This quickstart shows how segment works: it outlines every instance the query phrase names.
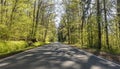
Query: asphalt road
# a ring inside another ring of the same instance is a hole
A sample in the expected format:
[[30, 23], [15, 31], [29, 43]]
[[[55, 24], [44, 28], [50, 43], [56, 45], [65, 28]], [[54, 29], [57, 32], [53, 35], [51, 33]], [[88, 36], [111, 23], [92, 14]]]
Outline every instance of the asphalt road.
[[51, 43], [53, 44], [45, 45], [45, 46], [30, 50], [27, 51], [10, 57], [5, 58], [0, 60], [0, 69], [120, 69], [120, 65], [114, 63], [104, 59], [97, 57], [96, 56], [91, 54], [75, 48], [71, 47], [70, 46], [59, 43]]

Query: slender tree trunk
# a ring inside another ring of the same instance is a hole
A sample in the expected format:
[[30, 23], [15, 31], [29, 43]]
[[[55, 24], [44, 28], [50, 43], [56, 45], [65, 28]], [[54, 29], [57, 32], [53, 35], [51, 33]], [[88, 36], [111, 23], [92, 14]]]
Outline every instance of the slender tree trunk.
[[81, 19], [82, 21], [81, 24], [82, 22], [81, 27], [81, 45], [83, 46], [84, 41], [83, 32], [84, 25], [85, 21], [85, 2], [86, 1], [82, 0], [83, 4], [82, 5], [82, 11], [83, 9], [82, 14], [82, 18]]
[[[117, 0], [117, 10], [118, 22], [118, 27], [119, 31], [118, 36], [118, 42], [119, 44], [120, 43], [120, 41], [119, 41], [120, 37], [120, 0]], [[120, 48], [120, 44], [119, 45]]]
[[42, 20], [47, 23], [45, 23], [45, 30], [43, 42], [47, 41], [46, 40], [47, 35], [48, 31], [49, 22], [49, 18], [46, 18], [46, 22], [44, 19]]
[[13, 22], [13, 19], [14, 13], [16, 10], [17, 4], [19, 0], [15, 0], [14, 7], [13, 5], [12, 11], [10, 17], [9, 29], [11, 30], [11, 26]]
[[39, 0], [38, 2], [38, 6], [36, 16], [35, 27], [33, 35], [34, 39], [35, 38], [37, 31], [39, 20], [40, 12], [42, 1]]
[[106, 0], [103, 0], [104, 4], [104, 14], [105, 26], [106, 38], [106, 44], [109, 50], [110, 47], [109, 46], [109, 37], [108, 30], [108, 26], [107, 15], [106, 4]]
[[[8, 18], [9, 20], [8, 15], [8, 9], [6, 9], [5, 12], [6, 16], [5, 14], [6, 18], [5, 25], [9, 24], [8, 23]], [[8, 4], [6, 0], [5, 0], [5, 4], [7, 7], [7, 3]]]
[[0, 8], [1, 12], [1, 25], [3, 22], [3, 12], [4, 0], [1, 0], [1, 10]]
[[45, 30], [44, 39], [43, 43], [44, 42], [46, 41], [46, 40], [48, 29], [48, 23]]
[[68, 44], [70, 44], [70, 29], [69, 25], [70, 26], [68, 21], [68, 29], [67, 27], [68, 35]]
[[[120, 1], [118, 0], [117, 1], [117, 13], [119, 19], [120, 16]], [[120, 31], [120, 19], [117, 20], [119, 20], [118, 22], [119, 26], [119, 31]]]
[[[88, 26], [87, 30], [88, 34], [88, 44], [89, 42], [88, 46], [92, 48], [93, 46], [92, 47], [93, 43], [93, 39], [92, 30], [92, 22], [90, 21], [88, 21]], [[90, 17], [89, 15], [88, 20], [91, 18], [91, 11], [90, 13]]]
[[35, 24], [36, 18], [36, 10], [37, 4], [36, 3], [37, 1], [34, 2], [34, 3], [33, 16], [33, 20], [32, 29], [30, 35], [30, 39], [33, 39], [34, 37]]
[[69, 14], [67, 18], [67, 30], [68, 34], [67, 32], [68, 40], [68, 44], [70, 44], [71, 43], [70, 38], [71, 40], [70, 35], [70, 16], [69, 11], [66, 12]]
[[101, 18], [100, 5], [100, 0], [97, 0], [97, 17], [98, 29], [98, 49], [100, 50], [102, 45], [101, 38], [101, 34], [102, 36], [101, 31]]

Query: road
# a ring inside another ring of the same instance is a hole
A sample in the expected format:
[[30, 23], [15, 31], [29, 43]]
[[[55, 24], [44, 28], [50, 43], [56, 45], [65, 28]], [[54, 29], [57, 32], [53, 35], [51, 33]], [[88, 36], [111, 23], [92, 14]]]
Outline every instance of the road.
[[50, 43], [52, 44], [41, 46], [43, 47], [37, 47], [39, 48], [29, 50], [16, 55], [14, 55], [10, 57], [5, 58], [0, 60], [0, 69], [120, 69], [120, 65], [114, 63], [104, 59], [97, 57], [96, 56], [86, 52], [78, 49], [76, 48], [74, 48], [68, 45], [66, 45], [59, 43]]

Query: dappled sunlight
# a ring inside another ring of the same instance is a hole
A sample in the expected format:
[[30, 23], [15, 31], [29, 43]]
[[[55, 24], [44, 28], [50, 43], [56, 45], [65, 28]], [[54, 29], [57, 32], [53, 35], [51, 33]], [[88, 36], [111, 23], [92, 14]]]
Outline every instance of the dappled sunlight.
[[33, 54], [27, 54], [27, 55], [16, 58], [18, 60], [23, 59], [27, 57], [33, 56]]
[[[1, 0], [0, 3], [0, 60], [0, 69], [120, 69], [120, 15], [120, 1], [118, 0]], [[107, 59], [107, 60], [100, 58], [103, 57]], [[85, 52], [88, 51], [92, 53]], [[71, 44], [72, 45], [67, 45], [67, 44]], [[66, 43], [64, 44], [61, 43]]]
[[0, 63], [0, 67], [6, 66], [10, 64], [11, 63]]
[[42, 54], [48, 55], [53, 54], [53, 52], [46, 52]]
[[100, 67], [101, 66], [94, 66], [96, 65], [93, 66], [89, 69], [105, 69]]
[[[29, 50], [23, 53], [13, 56], [12, 58], [6, 59], [4, 61], [0, 61], [0, 68], [5, 69], [108, 69], [106, 68], [110, 69], [114, 69], [113, 68], [117, 69], [117, 66], [111, 62], [106, 62], [108, 61], [97, 58], [96, 57], [91, 55], [92, 54], [87, 54], [87, 52], [84, 52], [80, 50], [76, 49], [72, 47], [66, 46], [59, 43], [58, 43], [54, 45], [54, 43], [51, 43], [53, 44], [43, 46], [35, 49]], [[112, 64], [114, 65], [111, 65]]]
[[80, 68], [80, 65], [73, 61], [66, 61], [61, 64], [63, 66], [61, 67], [67, 68], [71, 68], [71, 67], [76, 69], [77, 67], [77, 69]]
[[113, 67], [117, 66], [113, 63], [109, 61], [103, 62], [104, 61], [100, 61], [101, 63], [109, 65]]
[[74, 57], [80, 60], [84, 60], [82, 61], [87, 62], [89, 58], [90, 57], [88, 57], [85, 55], [74, 55]]
[[58, 51], [69, 51], [69, 48], [59, 48]]

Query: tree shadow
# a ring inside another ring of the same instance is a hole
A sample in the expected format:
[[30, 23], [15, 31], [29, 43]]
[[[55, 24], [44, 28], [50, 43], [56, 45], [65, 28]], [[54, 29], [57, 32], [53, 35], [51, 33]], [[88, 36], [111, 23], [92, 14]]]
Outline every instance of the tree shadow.
[[43, 47], [41, 47], [27, 51], [23, 53], [17, 55], [0, 61], [0, 69], [117, 69], [120, 67], [116, 65], [105, 60], [99, 59], [101, 58], [96, 58], [95, 56], [88, 53], [72, 47], [68, 47], [67, 45], [63, 45], [59, 43], [52, 43], [54, 44], [46, 45]]

